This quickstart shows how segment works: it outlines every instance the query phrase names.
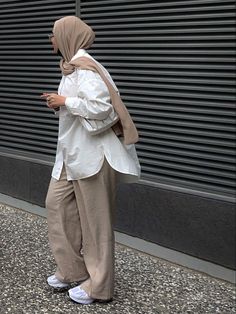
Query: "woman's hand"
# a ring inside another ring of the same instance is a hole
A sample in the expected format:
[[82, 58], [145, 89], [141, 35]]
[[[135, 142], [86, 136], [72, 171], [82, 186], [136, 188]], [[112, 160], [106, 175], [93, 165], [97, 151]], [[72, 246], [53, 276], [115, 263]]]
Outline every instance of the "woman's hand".
[[47, 106], [50, 108], [55, 109], [61, 106], [65, 105], [65, 103], [66, 97], [53, 93], [43, 93], [40, 97], [46, 99], [47, 103]]

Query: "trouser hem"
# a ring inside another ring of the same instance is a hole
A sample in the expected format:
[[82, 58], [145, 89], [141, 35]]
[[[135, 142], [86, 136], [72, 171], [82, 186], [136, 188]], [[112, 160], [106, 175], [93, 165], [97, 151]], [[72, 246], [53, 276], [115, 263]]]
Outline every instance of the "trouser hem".
[[62, 277], [56, 272], [55, 275], [57, 278], [59, 280], [64, 283], [68, 283], [79, 282], [81, 283], [85, 281], [90, 277], [87, 276], [73, 277], [73, 280], [72, 278], [66, 279], [65, 279]]

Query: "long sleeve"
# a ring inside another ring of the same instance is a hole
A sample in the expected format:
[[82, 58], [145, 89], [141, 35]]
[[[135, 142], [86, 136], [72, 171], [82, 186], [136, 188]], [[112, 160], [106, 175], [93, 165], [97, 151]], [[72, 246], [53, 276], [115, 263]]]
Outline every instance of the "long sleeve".
[[112, 110], [114, 110], [112, 105], [110, 102], [110, 97], [108, 89], [106, 85], [99, 75], [91, 71], [85, 70], [78, 70], [78, 77], [77, 96], [73, 97], [67, 97], [65, 104], [69, 112], [74, 115], [78, 115], [88, 119], [92, 119], [103, 120], [109, 115]]
[[[111, 128], [102, 133], [95, 135], [87, 131], [81, 122], [81, 116], [96, 119], [104, 119], [109, 114], [110, 110], [114, 110], [110, 102], [110, 95], [107, 87], [97, 72], [77, 68], [74, 72], [68, 75], [63, 75], [58, 90], [58, 94], [66, 97], [66, 105], [60, 107], [59, 114], [59, 122], [58, 139], [56, 159], [52, 174], [53, 178], [59, 180], [63, 166], [66, 165], [67, 175], [67, 180], [76, 180], [88, 178], [99, 172], [106, 158], [111, 167], [119, 173], [119, 180], [133, 182], [137, 182], [140, 172], [140, 166], [136, 155], [130, 152], [135, 152], [134, 144], [128, 147], [123, 142], [121, 138], [118, 138]], [[83, 56], [89, 56], [85, 51], [80, 49], [76, 57]], [[106, 72], [108, 77], [110, 75]]]

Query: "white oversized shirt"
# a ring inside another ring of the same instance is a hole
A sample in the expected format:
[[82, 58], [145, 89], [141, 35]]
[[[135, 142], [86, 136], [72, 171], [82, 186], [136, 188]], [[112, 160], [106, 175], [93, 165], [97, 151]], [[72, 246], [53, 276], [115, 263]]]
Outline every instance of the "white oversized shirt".
[[[65, 106], [60, 106], [59, 117], [59, 129], [56, 158], [52, 173], [52, 177], [59, 180], [64, 163], [67, 175], [67, 180], [75, 180], [87, 178], [97, 173], [101, 168], [105, 158], [113, 169], [120, 173], [120, 180], [126, 182], [136, 182], [140, 175], [140, 167], [136, 152], [134, 145], [125, 145], [122, 140], [116, 136], [112, 129], [110, 129], [100, 134], [94, 135], [90, 135], [82, 125], [78, 117], [80, 116], [91, 119], [98, 119], [102, 120], [107, 117], [113, 108], [110, 102], [110, 98], [108, 88], [98, 73], [88, 70], [76, 69], [73, 73], [62, 77], [58, 90], [58, 94], [66, 97]], [[80, 49], [72, 59], [84, 56], [92, 58], [85, 50]], [[117, 89], [108, 72], [99, 64], [115, 88]]]

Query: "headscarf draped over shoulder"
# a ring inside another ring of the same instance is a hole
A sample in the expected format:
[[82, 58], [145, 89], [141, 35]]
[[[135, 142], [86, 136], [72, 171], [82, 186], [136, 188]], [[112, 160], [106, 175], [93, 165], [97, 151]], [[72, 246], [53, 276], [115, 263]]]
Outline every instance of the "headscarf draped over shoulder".
[[70, 61], [80, 48], [88, 49], [93, 44], [95, 37], [93, 30], [79, 18], [74, 16], [68, 16], [56, 21], [54, 25], [53, 31], [57, 44], [58, 48], [64, 58], [60, 61], [60, 66], [63, 74], [67, 75], [73, 72], [77, 68], [91, 70], [100, 74], [101, 77], [107, 86], [110, 94], [111, 102], [120, 119], [118, 123], [112, 128], [116, 134], [123, 134], [125, 144], [132, 144], [137, 142], [139, 138], [136, 127], [126, 107], [122, 101], [120, 96], [114, 88], [97, 62], [90, 58], [86, 57], [80, 57], [72, 61]]

